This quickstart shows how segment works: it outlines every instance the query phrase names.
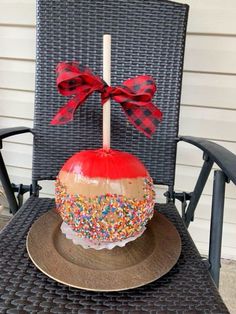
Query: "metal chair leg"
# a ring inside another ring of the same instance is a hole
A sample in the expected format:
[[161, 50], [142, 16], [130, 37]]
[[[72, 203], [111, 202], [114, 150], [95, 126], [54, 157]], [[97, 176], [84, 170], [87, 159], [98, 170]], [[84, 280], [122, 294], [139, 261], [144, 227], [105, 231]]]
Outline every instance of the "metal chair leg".
[[185, 215], [185, 223], [186, 227], [188, 227], [192, 219], [193, 221], [194, 212], [206, 183], [213, 165], [213, 161], [211, 160], [206, 156], [204, 156], [204, 158], [205, 160], [203, 165], [199, 176], [193, 192], [191, 197], [190, 202], [187, 208]]
[[5, 193], [8, 201], [11, 213], [14, 214], [16, 213], [18, 209], [18, 205], [13, 191], [12, 188], [10, 180], [1, 154], [0, 152], [0, 179]]
[[214, 173], [213, 196], [212, 203], [211, 224], [210, 235], [209, 254], [210, 272], [213, 279], [217, 287], [219, 286], [219, 280], [220, 270], [221, 262], [220, 264], [221, 254], [222, 233], [223, 227], [223, 219], [224, 207], [225, 187], [225, 183], [227, 179], [224, 173], [220, 170], [216, 170]]

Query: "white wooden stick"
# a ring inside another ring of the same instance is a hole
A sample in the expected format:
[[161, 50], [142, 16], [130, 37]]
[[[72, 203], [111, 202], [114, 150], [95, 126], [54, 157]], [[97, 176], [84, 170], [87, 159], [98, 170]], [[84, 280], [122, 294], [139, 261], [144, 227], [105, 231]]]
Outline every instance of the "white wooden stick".
[[[105, 34], [103, 37], [103, 78], [106, 83], [110, 86], [111, 82], [111, 35]], [[110, 130], [111, 110], [110, 99], [108, 99], [106, 103], [103, 106], [103, 149], [109, 150], [110, 148]]]

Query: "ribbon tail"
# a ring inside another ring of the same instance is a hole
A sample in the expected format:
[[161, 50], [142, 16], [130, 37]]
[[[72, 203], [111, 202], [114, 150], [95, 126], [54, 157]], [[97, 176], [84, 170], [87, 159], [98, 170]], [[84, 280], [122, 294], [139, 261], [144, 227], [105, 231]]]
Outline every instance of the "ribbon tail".
[[74, 99], [69, 100], [67, 104], [62, 107], [57, 113], [51, 121], [50, 124], [55, 125], [62, 125], [67, 123], [73, 120], [74, 113], [77, 108], [81, 103], [82, 102], [78, 100], [77, 97], [72, 98]]
[[139, 106], [129, 103], [127, 103], [122, 105], [122, 107], [126, 115], [129, 120], [135, 127], [137, 129], [145, 135], [146, 137], [151, 138], [157, 127], [161, 121], [162, 119], [162, 113], [154, 104], [150, 103], [148, 103], [143, 106]]

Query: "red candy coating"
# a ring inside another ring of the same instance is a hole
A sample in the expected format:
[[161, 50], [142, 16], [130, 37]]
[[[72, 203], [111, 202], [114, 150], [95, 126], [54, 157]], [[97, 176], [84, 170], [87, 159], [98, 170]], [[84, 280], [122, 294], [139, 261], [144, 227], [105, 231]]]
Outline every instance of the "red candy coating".
[[95, 178], [106, 178], [113, 179], [130, 178], [145, 177], [149, 176], [149, 174], [145, 167], [139, 159], [133, 155], [125, 152], [114, 150], [95, 149], [97, 150], [85, 150], [75, 154], [69, 159], [66, 162], [60, 171], [72, 172], [86, 177]]

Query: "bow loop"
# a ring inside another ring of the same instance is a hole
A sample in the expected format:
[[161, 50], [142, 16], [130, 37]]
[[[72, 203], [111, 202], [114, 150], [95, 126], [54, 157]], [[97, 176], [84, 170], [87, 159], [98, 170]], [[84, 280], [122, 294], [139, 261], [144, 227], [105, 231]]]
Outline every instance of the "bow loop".
[[119, 103], [131, 123], [140, 131], [149, 137], [153, 134], [162, 117], [161, 111], [152, 103], [152, 99], [156, 90], [156, 84], [152, 77], [147, 75], [142, 75], [126, 80], [121, 86], [113, 87], [109, 86], [99, 77], [94, 75], [90, 69], [82, 66], [77, 62], [60, 62], [57, 67], [57, 85], [60, 93], [65, 96], [74, 96], [65, 106], [61, 108], [51, 122], [51, 124], [64, 124], [72, 120], [76, 109], [95, 91], [100, 92], [102, 104], [103, 104], [110, 98]]

